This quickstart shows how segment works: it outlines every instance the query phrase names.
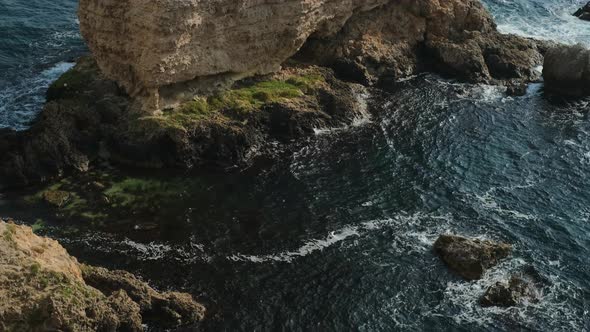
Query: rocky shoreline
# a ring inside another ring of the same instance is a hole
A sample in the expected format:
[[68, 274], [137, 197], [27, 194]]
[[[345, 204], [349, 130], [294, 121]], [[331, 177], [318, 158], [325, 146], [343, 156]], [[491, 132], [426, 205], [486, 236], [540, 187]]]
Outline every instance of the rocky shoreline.
[[[533, 68], [541, 63], [548, 44], [515, 36], [498, 34], [491, 17], [477, 0], [441, 2], [423, 0], [415, 2], [396, 2], [370, 5], [326, 34], [302, 32], [308, 38], [297, 48], [285, 50], [280, 62], [282, 69], [270, 74], [243, 78], [223, 85], [210, 74], [187, 81], [175, 71], [160, 73], [155, 81], [150, 81], [149, 71], [141, 74], [139, 64], [130, 63], [128, 68], [145, 79], [132, 89], [127, 77], [120, 76], [107, 49], [109, 33], [92, 34], [92, 27], [102, 24], [99, 12], [86, 12], [94, 3], [88, 0], [81, 3], [81, 24], [94, 56], [81, 58], [75, 67], [64, 75], [48, 89], [46, 106], [30, 129], [24, 132], [0, 131], [0, 152], [4, 157], [0, 163], [0, 188], [16, 188], [51, 181], [72, 173], [85, 172], [95, 166], [106, 163], [144, 168], [191, 170], [205, 166], [223, 169], [246, 165], [254, 156], [263, 154], [268, 141], [288, 142], [312, 135], [315, 128], [343, 126], [350, 123], [364, 111], [361, 96], [371, 87], [389, 88], [387, 83], [420, 72], [431, 71], [469, 82], [508, 85], [515, 95], [529, 82], [539, 80], [540, 74]], [[147, 89], [163, 100], [148, 109]], [[204, 92], [194, 85], [205, 80], [211, 89]], [[401, 20], [399, 26], [388, 23], [394, 18]], [[274, 39], [268, 43], [274, 48], [280, 47]], [[169, 17], [156, 24], [170, 23]], [[200, 70], [204, 70], [201, 63], [194, 63]], [[237, 35], [240, 26], [232, 26]], [[155, 59], [162, 55], [154, 50]], [[115, 16], [109, 21], [123, 19]], [[265, 70], [247, 70], [253, 73]]]
[[205, 308], [194, 301], [191, 295], [177, 292], [159, 292], [129, 273], [122, 271], [110, 271], [106, 269], [81, 264], [73, 257], [56, 241], [35, 235], [30, 227], [17, 225], [9, 220], [8, 222], [0, 221], [0, 314], [0, 331], [142, 331], [144, 323], [167, 329], [198, 322], [204, 318]]
[[[123, 167], [161, 170], [171, 173], [195, 171], [205, 166], [224, 171], [246, 167], [257, 157], [272, 154], [274, 143], [285, 145], [313, 135], [316, 129], [349, 125], [367, 112], [367, 94], [393, 88], [391, 82], [422, 72], [432, 72], [467, 82], [506, 85], [510, 94], [523, 94], [528, 83], [540, 81], [540, 73], [534, 69], [548, 59], [559, 58], [549, 43], [499, 33], [490, 15], [477, 0], [428, 1], [365, 0], [339, 7], [335, 1], [284, 1], [284, 6], [300, 9], [280, 11], [268, 4], [248, 8], [248, 14], [240, 14], [240, 1], [222, 0], [217, 8], [203, 8], [200, 1], [188, 1], [185, 7], [164, 8], [131, 19], [123, 15], [135, 2], [83, 0], [80, 6], [81, 28], [94, 55], [78, 59], [76, 66], [49, 87], [46, 106], [28, 131], [0, 130], [0, 190], [9, 190], [42, 184], [50, 186], [35, 196], [61, 212], [72, 213], [71, 217], [101, 217], [101, 211], [117, 203], [117, 182], [107, 176], [99, 182], [92, 171], [106, 172]], [[141, 330], [142, 322], [154, 322], [168, 328], [202, 320], [205, 309], [185, 293], [159, 293], [126, 272], [109, 270], [81, 265], [56, 243], [33, 235], [29, 228], [0, 222], [0, 232], [6, 235], [0, 246], [9, 274], [2, 273], [0, 292], [16, 307], [0, 302], [0, 328], [31, 329], [35, 326], [68, 330]], [[461, 238], [441, 237], [434, 249], [448, 265], [469, 281], [476, 279], [510, 253], [510, 246]], [[524, 298], [535, 298], [532, 284], [516, 278], [491, 287], [482, 298], [482, 305], [516, 305]], [[546, 76], [555, 87], [565, 80], [575, 86], [588, 77]], [[48, 252], [62, 264], [56, 267], [36, 258], [47, 254], [44, 244], [56, 250]], [[94, 203], [90, 209], [71, 210], [74, 200]], [[74, 184], [59, 181], [68, 176], [85, 181]], [[271, 12], [277, 15], [275, 23], [262, 20]], [[46, 283], [45, 271], [60, 274]], [[10, 289], [26, 289], [25, 300]], [[305, 11], [310, 2], [316, 4], [317, 11]], [[221, 44], [219, 31], [226, 33]]]

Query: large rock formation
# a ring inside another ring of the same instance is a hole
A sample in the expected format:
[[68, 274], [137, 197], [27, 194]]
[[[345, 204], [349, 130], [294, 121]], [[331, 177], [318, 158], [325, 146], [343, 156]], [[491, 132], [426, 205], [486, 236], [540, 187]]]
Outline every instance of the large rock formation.
[[175, 292], [159, 293], [147, 285], [128, 273], [81, 265], [56, 241], [34, 235], [30, 227], [0, 221], [0, 331], [142, 331], [144, 322], [152, 322], [166, 328], [171, 328], [184, 324], [193, 323], [203, 318], [204, 308], [193, 300], [190, 295]]
[[[390, 82], [424, 70], [434, 71], [467, 81], [506, 84], [524, 88], [527, 82], [539, 78], [533, 67], [540, 64], [546, 45], [519, 37], [499, 34], [491, 17], [478, 0], [216, 0], [212, 1], [192, 0], [80, 0], [80, 26], [94, 57], [81, 59], [75, 68], [65, 74], [49, 88], [45, 109], [30, 130], [20, 133], [0, 129], [0, 188], [48, 181], [67, 172], [85, 172], [94, 165], [107, 161], [151, 168], [179, 167], [186, 169], [212, 164], [221, 168], [242, 165], [264, 150], [263, 144], [274, 139], [285, 141], [314, 133], [314, 128], [348, 125], [366, 105], [359, 101], [359, 86], [350, 82], [388, 87]], [[264, 76], [255, 75], [277, 70], [282, 65], [282, 70]]]
[[545, 89], [551, 92], [567, 96], [579, 96], [590, 95], [590, 50], [581, 45], [576, 45], [572, 46], [566, 46], [554, 47], [547, 52], [544, 60], [543, 75], [545, 82]]
[[258, 0], [216, 0], [212, 1], [190, 0], [137, 0], [125, 1], [81, 0], [79, 12], [81, 31], [104, 73], [118, 82], [133, 96], [142, 91], [208, 76], [228, 76], [234, 78], [276, 72], [283, 62], [297, 52], [311, 34], [328, 35], [336, 33], [354, 13], [367, 11], [387, 2], [387, 0], [305, 0], [262, 1]]
[[[346, 83], [335, 78], [331, 70], [314, 66], [292, 65], [271, 76], [241, 82], [236, 86], [210, 96], [192, 99], [160, 115], [152, 116], [130, 111], [133, 100], [99, 72], [93, 58], [80, 58], [78, 64], [53, 84], [48, 91], [48, 101], [37, 122], [26, 132], [0, 131], [0, 189], [8, 187], [20, 187], [41, 182], [47, 182], [70, 172], [87, 172], [92, 166], [106, 162], [144, 168], [168, 168], [188, 170], [204, 166], [213, 166], [220, 169], [245, 165], [268, 148], [273, 149], [268, 143], [274, 141], [288, 142], [314, 133], [314, 128], [336, 127], [352, 123], [356, 117], [367, 111], [363, 95], [364, 88], [358, 84]], [[68, 200], [67, 193], [54, 192], [44, 199], [52, 205], [58, 207]]]
[[471, 81], [481, 82], [496, 79], [530, 79], [535, 75], [531, 68], [542, 60], [534, 43], [526, 39], [497, 34], [491, 17], [478, 0], [280, 0], [274, 1], [252, 0], [219, 0], [211, 1], [189, 0], [128, 0], [81, 0], [79, 13], [81, 30], [103, 73], [120, 83], [132, 96], [143, 96], [144, 108], [157, 109], [169, 105], [179, 98], [191, 98], [193, 94], [239, 78], [276, 71], [284, 61], [296, 54], [307, 42], [301, 54], [314, 62], [340, 67], [345, 66], [363, 81], [371, 83], [380, 78], [394, 79], [414, 73], [425, 66]]
[[498, 282], [488, 287], [484, 295], [480, 299], [480, 304], [484, 307], [490, 307], [494, 306], [501, 307], [510, 307], [515, 306], [524, 302], [535, 303], [540, 301], [540, 292], [536, 287], [534, 282], [525, 276], [512, 275], [508, 282]]

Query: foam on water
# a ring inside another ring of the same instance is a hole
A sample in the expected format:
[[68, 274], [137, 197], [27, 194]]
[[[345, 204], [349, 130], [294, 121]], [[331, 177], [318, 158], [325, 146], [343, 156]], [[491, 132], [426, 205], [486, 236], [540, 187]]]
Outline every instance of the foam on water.
[[588, 1], [582, 0], [571, 0], [567, 1], [549, 0], [484, 0], [484, 2], [492, 12], [498, 24], [498, 29], [504, 33], [510, 33], [538, 39], [556, 41], [571, 44], [581, 43], [586, 45], [590, 45], [590, 24], [572, 15], [576, 10], [584, 5]]
[[44, 94], [49, 85], [54, 81], [62, 74], [71, 68], [75, 64], [66, 62], [61, 62], [49, 68], [34, 76], [0, 90], [0, 128], [10, 127], [19, 130], [23, 130], [29, 127], [30, 122], [34, 119], [43, 106], [45, 99]]

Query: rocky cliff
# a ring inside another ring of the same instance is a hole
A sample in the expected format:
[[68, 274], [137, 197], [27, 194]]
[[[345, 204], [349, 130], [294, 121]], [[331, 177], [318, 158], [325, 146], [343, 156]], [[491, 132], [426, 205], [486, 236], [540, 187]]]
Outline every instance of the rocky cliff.
[[142, 331], [144, 322], [167, 328], [195, 322], [203, 318], [205, 309], [187, 294], [173, 292], [159, 293], [127, 272], [119, 271], [112, 271], [80, 264], [56, 241], [33, 234], [31, 228], [0, 220], [0, 331]]
[[94, 165], [108, 163], [123, 164], [144, 168], [179, 168], [188, 170], [203, 166], [214, 166], [220, 169], [244, 165], [265, 151], [265, 143], [275, 141], [288, 142], [313, 133], [315, 128], [349, 125], [367, 109], [364, 97], [367, 88], [389, 89], [396, 80], [424, 71], [431, 71], [464, 81], [513, 85], [526, 92], [526, 83], [540, 78], [534, 67], [541, 64], [546, 45], [532, 40], [498, 33], [491, 17], [478, 0], [159, 0], [81, 0], [79, 13], [81, 30], [93, 54], [92, 58], [81, 58], [76, 66], [49, 87], [46, 107], [29, 131], [24, 132], [0, 131], [0, 188], [15, 187], [52, 180], [69, 172], [86, 172]]
[[395, 79], [414, 73], [426, 66], [472, 81], [488, 81], [492, 79], [520, 79], [533, 77], [532, 66], [542, 60], [533, 43], [524, 39], [496, 34], [494, 21], [478, 0], [217, 0], [213, 1], [191, 0], [184, 1], [174, 0], [81, 0], [79, 12], [81, 30], [103, 73], [123, 86], [131, 96], [144, 96], [148, 110], [166, 107], [183, 98], [191, 98], [190, 94], [217, 88], [240, 78], [277, 71], [284, 62], [302, 49], [303, 56], [312, 62], [339, 67], [366, 82], [373, 83], [380, 78]]

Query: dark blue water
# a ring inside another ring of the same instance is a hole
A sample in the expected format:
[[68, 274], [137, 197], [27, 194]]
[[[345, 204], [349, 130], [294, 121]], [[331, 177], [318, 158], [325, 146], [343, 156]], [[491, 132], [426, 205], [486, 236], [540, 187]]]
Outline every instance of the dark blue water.
[[[525, 97], [507, 98], [500, 87], [465, 85], [424, 74], [399, 84], [391, 94], [375, 100], [373, 116], [349, 128], [319, 130], [316, 136], [298, 146], [294, 155], [272, 165], [260, 166], [227, 176], [204, 175], [193, 180], [197, 189], [151, 215], [139, 217], [130, 213], [128, 218], [137, 224], [158, 223], [157, 233], [109, 231], [108, 225], [97, 230], [79, 226], [75, 234], [56, 226], [47, 230], [84, 261], [135, 271], [158, 287], [189, 291], [206, 303], [211, 312], [205, 330], [386, 331], [590, 331], [590, 100], [558, 101], [544, 97], [541, 84], [533, 85]], [[0, 21], [0, 26], [28, 26], [30, 17], [45, 17], [45, 27], [30, 35], [41, 44], [51, 39], [53, 29], [74, 32], [61, 46], [51, 47], [33, 43], [30, 52], [0, 48], [2, 72], [13, 78], [0, 81], [5, 100], [3, 113], [9, 126], [18, 127], [26, 117], [7, 116], [7, 106], [16, 109], [42, 102], [43, 83], [36, 94], [26, 89], [47, 71], [84, 49], [75, 31], [74, 2], [53, 14], [39, 14], [35, 2], [22, 2], [20, 11], [33, 11], [16, 19], [15, 4], [0, 0], [1, 16], [9, 6], [12, 14]], [[567, 15], [583, 1], [487, 1], [503, 30], [573, 42], [586, 40], [590, 25], [573, 20]], [[514, 243], [515, 254], [476, 282], [465, 282], [449, 272], [430, 249], [439, 234], [448, 232]], [[541, 302], [508, 309], [482, 308], [476, 303], [486, 287], [526, 267], [533, 267], [546, 281]], [[13, 30], [18, 42], [2, 33], [0, 45], [26, 45], [27, 28]]]
[[[302, 142], [294, 155], [270, 166], [255, 167], [229, 176], [202, 175], [192, 179], [193, 191], [148, 216], [126, 216], [138, 225], [154, 222], [160, 225], [156, 233], [114, 230], [116, 223], [90, 230], [80, 229], [73, 235], [59, 226], [49, 231], [84, 261], [135, 271], [160, 287], [186, 290], [205, 301], [212, 313], [205, 330], [411, 331], [435, 330], [454, 331], [586, 331], [590, 329], [590, 181], [590, 100], [571, 102], [552, 101], [543, 96], [540, 84], [532, 86], [526, 97], [508, 99], [500, 87], [455, 84], [426, 74], [400, 84], [395, 92], [378, 101], [378, 109], [370, 119], [350, 128], [322, 130], [309, 142]], [[513, 256], [488, 272], [481, 281], [467, 282], [453, 275], [431, 251], [437, 236], [447, 232], [510, 242], [516, 247]], [[478, 300], [487, 287], [519, 271], [533, 268], [546, 282], [541, 289], [543, 300], [507, 309], [479, 307]]]
[[45, 100], [44, 95], [48, 85], [73, 65], [70, 62], [87, 50], [78, 32], [79, 28], [76, 16], [77, 1], [71, 0], [48, 1], [44, 0], [0, 0], [0, 128], [9, 127], [21, 130], [26, 128], [40, 110]]

